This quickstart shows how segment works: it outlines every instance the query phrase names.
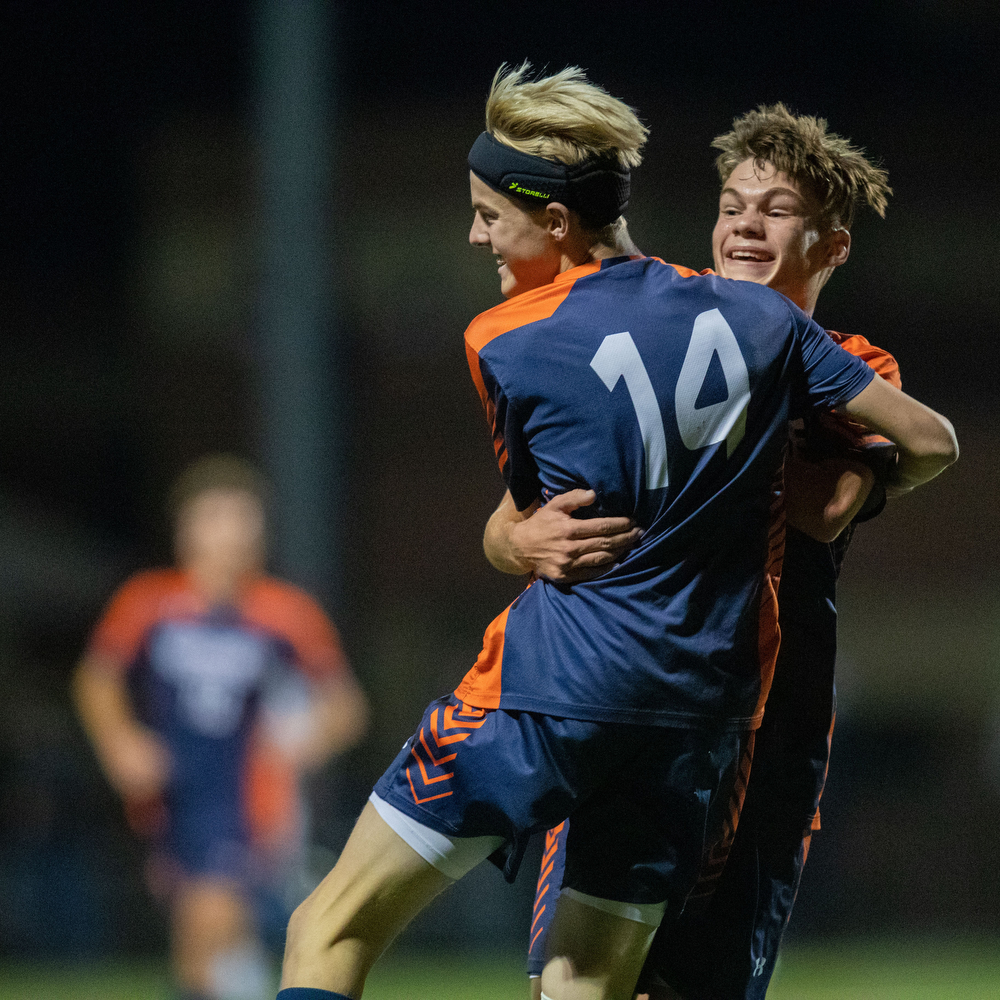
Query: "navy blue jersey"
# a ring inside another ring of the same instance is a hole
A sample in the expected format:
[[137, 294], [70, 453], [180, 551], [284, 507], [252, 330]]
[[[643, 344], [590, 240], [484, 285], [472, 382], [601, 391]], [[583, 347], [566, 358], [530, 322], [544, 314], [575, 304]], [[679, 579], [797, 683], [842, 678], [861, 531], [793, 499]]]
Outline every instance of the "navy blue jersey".
[[[312, 598], [291, 585], [266, 576], [249, 579], [232, 606], [212, 607], [197, 591], [189, 575], [176, 569], [144, 571], [130, 578], [114, 596], [91, 638], [90, 651], [127, 678], [137, 716], [161, 738], [170, 753], [171, 774], [166, 803], [171, 826], [204, 829], [216, 839], [250, 833], [259, 842], [279, 842], [294, 824], [298, 800], [297, 779], [292, 767], [258, 738], [266, 707], [280, 711], [282, 698], [309, 697], [299, 685], [332, 679], [348, 669], [335, 628]], [[132, 816], [141, 804], [126, 803]]]
[[595, 514], [630, 516], [646, 531], [641, 543], [600, 579], [566, 587], [538, 579], [489, 626], [479, 660], [454, 693], [469, 705], [595, 720], [677, 725], [757, 725], [777, 650], [776, 584], [784, 535], [777, 489], [789, 418], [810, 408], [830, 409], [858, 394], [875, 375], [868, 366], [834, 344], [822, 329], [780, 294], [754, 284], [700, 274], [650, 258], [619, 258], [566, 271], [551, 284], [514, 298], [477, 317], [466, 332], [467, 354], [492, 428], [499, 464], [517, 507], [578, 487], [596, 490]]

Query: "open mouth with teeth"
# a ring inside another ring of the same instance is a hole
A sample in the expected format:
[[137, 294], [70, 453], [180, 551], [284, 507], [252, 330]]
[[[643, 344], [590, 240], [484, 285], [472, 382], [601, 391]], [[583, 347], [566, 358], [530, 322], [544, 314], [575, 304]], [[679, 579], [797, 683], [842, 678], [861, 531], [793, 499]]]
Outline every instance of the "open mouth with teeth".
[[728, 259], [741, 262], [757, 262], [766, 263], [773, 262], [775, 258], [774, 254], [762, 249], [735, 248], [727, 253]]

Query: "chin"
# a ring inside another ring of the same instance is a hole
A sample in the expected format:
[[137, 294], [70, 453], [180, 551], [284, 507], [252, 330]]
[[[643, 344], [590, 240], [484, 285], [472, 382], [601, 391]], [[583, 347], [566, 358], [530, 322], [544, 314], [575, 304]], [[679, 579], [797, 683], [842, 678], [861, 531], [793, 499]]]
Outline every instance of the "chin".
[[727, 268], [722, 272], [724, 277], [736, 280], [747, 281], [764, 285], [768, 285], [776, 273], [773, 267], [765, 269], [763, 268], [741, 267], [738, 266], [733, 268]]

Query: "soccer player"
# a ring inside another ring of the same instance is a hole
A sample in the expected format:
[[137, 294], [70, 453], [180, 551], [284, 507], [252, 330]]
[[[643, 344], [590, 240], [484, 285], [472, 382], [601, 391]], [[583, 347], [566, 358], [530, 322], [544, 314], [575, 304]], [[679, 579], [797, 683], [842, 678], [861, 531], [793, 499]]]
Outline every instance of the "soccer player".
[[465, 333], [470, 368], [491, 424], [497, 458], [517, 511], [578, 484], [595, 490], [599, 514], [631, 517], [646, 533], [610, 573], [569, 589], [538, 579], [488, 627], [478, 661], [452, 695], [435, 701], [375, 789], [333, 871], [293, 915], [288, 934], [280, 1000], [360, 997], [369, 968], [400, 928], [438, 892], [490, 855], [514, 876], [526, 836], [571, 816], [564, 887], [553, 924], [541, 989], [551, 999], [631, 997], [651, 936], [667, 910], [674, 916], [696, 882], [703, 854], [720, 840], [773, 668], [777, 637], [770, 540], [774, 495], [793, 397], [808, 410], [838, 407], [896, 441], [900, 457], [893, 480], [902, 491], [934, 477], [958, 455], [947, 420], [884, 383], [783, 297], [754, 283], [732, 282], [634, 255], [622, 218], [627, 205], [629, 167], [637, 164], [645, 132], [632, 111], [571, 68], [534, 82], [523, 68], [496, 74], [487, 104], [487, 127], [468, 155], [474, 219], [469, 241], [495, 253], [505, 302], [476, 318]]
[[78, 711], [109, 782], [122, 797], [131, 826], [151, 841], [150, 887], [167, 897], [170, 909], [172, 974], [185, 1000], [254, 1000], [269, 994], [271, 975], [254, 920], [254, 902], [292, 867], [304, 829], [297, 777], [357, 741], [366, 726], [367, 700], [351, 674], [333, 624], [308, 594], [263, 573], [265, 528], [263, 480], [251, 466], [231, 456], [208, 456], [191, 465], [178, 479], [172, 494], [177, 567], [137, 573], [117, 591], [96, 628], [73, 682]]
[[[875, 515], [885, 502], [886, 441], [828, 413], [797, 435], [785, 468], [788, 527], [780, 590], [781, 646], [763, 723], [756, 735], [752, 776], [731, 853], [706, 910], [705, 898], [691, 899], [681, 920], [655, 940], [644, 977], [652, 998], [673, 997], [663, 979], [678, 985], [685, 999], [764, 997], [798, 887], [812, 831], [818, 828], [818, 807], [826, 773], [834, 711], [833, 675], [836, 649], [835, 582], [856, 521]], [[886, 174], [815, 118], [792, 115], [781, 104], [756, 110], [736, 120], [732, 131], [715, 139], [723, 188], [712, 246], [717, 273], [775, 287], [811, 316], [820, 291], [835, 267], [847, 260], [855, 205], [866, 202], [882, 216], [889, 191]], [[559, 580], [577, 580], [601, 573], [635, 542], [631, 520], [572, 520], [568, 514], [592, 498], [579, 491], [557, 498], [526, 522], [514, 519], [508, 494], [490, 521], [483, 541], [488, 558], [506, 572], [547, 571]], [[548, 834], [529, 944], [529, 974], [540, 974], [546, 926], [558, 891], [565, 825]], [[898, 370], [892, 357], [861, 338], [829, 334], [898, 387]], [[699, 896], [707, 896], [716, 879], [707, 878]]]

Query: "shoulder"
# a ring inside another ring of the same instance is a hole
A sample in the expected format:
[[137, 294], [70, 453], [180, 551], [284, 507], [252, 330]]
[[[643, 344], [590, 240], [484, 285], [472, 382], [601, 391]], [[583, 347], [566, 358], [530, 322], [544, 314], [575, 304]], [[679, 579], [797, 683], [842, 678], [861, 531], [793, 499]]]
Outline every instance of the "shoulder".
[[247, 620], [295, 643], [304, 637], [327, 636], [335, 631], [334, 626], [318, 601], [304, 590], [289, 582], [268, 575], [257, 578], [244, 597], [242, 612]]
[[246, 595], [242, 612], [249, 622], [288, 644], [293, 651], [294, 657], [308, 672], [320, 673], [339, 669], [345, 664], [339, 636], [334, 625], [317, 600], [294, 584], [273, 577], [265, 576], [257, 579]]
[[753, 282], [722, 277], [709, 267], [698, 271], [677, 264], [667, 264], [659, 258], [651, 258], [664, 266], [671, 271], [674, 278], [691, 279], [687, 284], [695, 291], [703, 292], [729, 302], [761, 308], [774, 313], [783, 318], [797, 314], [804, 320], [805, 316], [786, 296], [764, 285]]
[[[551, 317], [572, 291], [576, 281], [583, 274], [575, 274], [565, 279], [561, 276], [555, 281], [507, 300], [479, 315], [470, 323], [465, 333], [465, 341], [468, 348], [477, 353], [498, 337], [517, 329]], [[592, 265], [587, 273], [597, 272], [599, 265]], [[582, 267], [573, 271], [584, 271]]]
[[667, 269], [682, 278], [717, 277], [714, 271], [710, 269], [704, 269], [700, 271], [695, 270], [682, 265], [670, 263], [659, 257], [655, 256], [643, 259], [655, 265], [659, 265]]
[[317, 601], [303, 589], [289, 582], [272, 576], [265, 575], [257, 578], [249, 588], [246, 596], [247, 610], [258, 614], [263, 613], [269, 616], [287, 614], [316, 614], [325, 615]]
[[184, 591], [186, 586], [183, 574], [178, 570], [170, 568], [157, 568], [137, 572], [130, 577], [120, 586], [111, 599], [111, 604], [123, 604], [156, 606], [165, 598]]
[[155, 569], [136, 573], [120, 586], [109, 601], [91, 639], [92, 646], [111, 652], [126, 660], [132, 655], [147, 633], [161, 620], [169, 615], [171, 608], [181, 603], [176, 599], [187, 592], [186, 580], [179, 571], [171, 569]]
[[860, 335], [847, 335], [828, 329], [827, 334], [841, 347], [867, 363], [877, 374], [898, 388], [902, 387], [898, 363], [891, 353], [870, 343], [866, 338]]

